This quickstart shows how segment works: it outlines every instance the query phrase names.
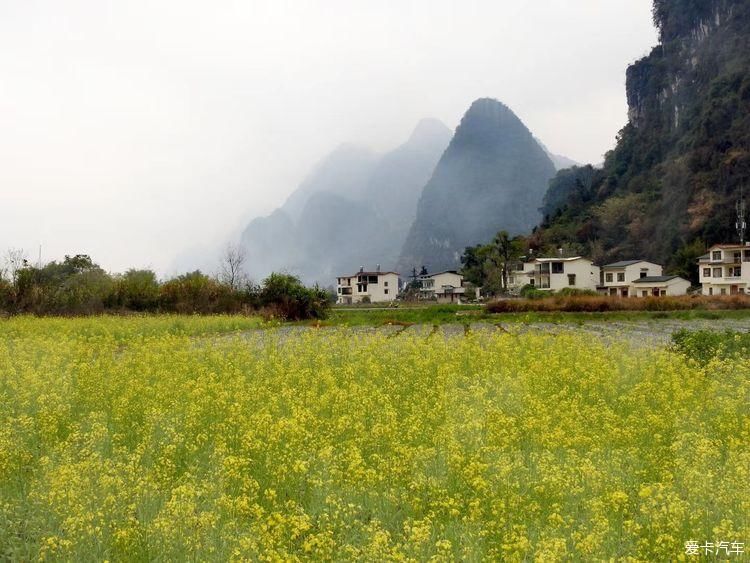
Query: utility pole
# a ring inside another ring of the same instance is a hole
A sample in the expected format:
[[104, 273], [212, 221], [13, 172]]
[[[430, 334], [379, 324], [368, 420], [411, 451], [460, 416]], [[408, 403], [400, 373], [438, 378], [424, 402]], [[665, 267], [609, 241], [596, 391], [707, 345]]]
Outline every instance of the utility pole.
[[736, 225], [736, 229], [740, 240], [740, 244], [745, 245], [745, 233], [747, 228], [745, 218], [745, 204], [743, 192], [741, 187], [740, 198], [736, 204], [737, 218]]

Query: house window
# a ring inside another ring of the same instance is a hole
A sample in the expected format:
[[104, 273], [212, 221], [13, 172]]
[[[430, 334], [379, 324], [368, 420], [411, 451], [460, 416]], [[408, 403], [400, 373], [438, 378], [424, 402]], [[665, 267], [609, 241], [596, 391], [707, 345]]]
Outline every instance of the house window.
[[535, 286], [535, 281], [532, 277], [532, 279], [530, 279], [530, 284], [532, 287]]
[[713, 288], [711, 287], [709, 287], [709, 294], [710, 296], [713, 295]]
[[733, 253], [733, 261], [736, 263], [740, 263], [741, 261], [741, 252], [739, 251], [737, 251]]
[[388, 281], [384, 281], [384, 287], [388, 287]]
[[721, 260], [722, 255], [721, 251], [713, 251], [712, 254], [712, 260], [716, 261]]
[[625, 273], [623, 272], [619, 273], [617, 273], [617, 281], [620, 282], [624, 282], [625, 280]]
[[721, 278], [722, 276], [722, 269], [720, 268], [714, 268], [713, 271], [713, 277], [717, 278]]
[[721, 295], [726, 295], [726, 288], [721, 288], [720, 293], [721, 291]]
[[741, 275], [741, 267], [737, 266], [739, 267], [734, 267], [729, 269], [730, 277], [740, 277]]
[[389, 290], [388, 289], [384, 289], [384, 294], [387, 294], [385, 295], [389, 294]]
[[342, 290], [340, 287], [338, 288], [337, 289], [337, 293], [341, 294]]
[[704, 268], [703, 271], [703, 276], [707, 278], [710, 278], [711, 276], [711, 268]]
[[556, 274], [559, 273], [563, 273], [564, 271], [564, 267], [562, 262], [552, 262], [551, 267], [551, 272]]
[[605, 277], [606, 282], [613, 282], [613, 274], [611, 273], [607, 273], [606, 272]]
[[642, 293], [642, 297], [646, 297], [648, 296], [648, 292], [647, 290], [643, 290]]
[[568, 274], [568, 285], [571, 286], [575, 286], [576, 284], [576, 274]]
[[639, 278], [643, 278], [647, 277], [647, 270], [641, 270]]
[[367, 283], [376, 284], [378, 283], [378, 276], [368, 276], [368, 278]]
[[661, 290], [660, 293], [661, 296], [666, 296], [666, 290]]
[[750, 262], [750, 250], [745, 249], [743, 253], [744, 256], [743, 261], [748, 262]]

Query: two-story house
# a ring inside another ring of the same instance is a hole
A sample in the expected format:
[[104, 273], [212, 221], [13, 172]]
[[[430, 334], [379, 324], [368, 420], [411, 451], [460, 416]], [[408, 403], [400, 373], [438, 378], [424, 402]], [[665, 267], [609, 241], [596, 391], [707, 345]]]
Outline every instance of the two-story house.
[[663, 272], [662, 266], [645, 260], [627, 260], [607, 264], [601, 267], [601, 277], [598, 291], [608, 295], [625, 297], [632, 295], [631, 290], [632, 285], [636, 280], [648, 277], [657, 277], [662, 276]]
[[399, 273], [390, 271], [382, 273], [379, 268], [374, 271], [364, 271], [363, 267], [356, 274], [337, 277], [337, 304], [353, 304], [365, 302], [375, 303], [392, 301], [396, 299], [399, 289]]
[[574, 288], [596, 290], [600, 277], [600, 268], [594, 265], [590, 259], [578, 256], [565, 258], [535, 258], [528, 263], [533, 265], [533, 270], [529, 267], [528, 275], [529, 283], [538, 289], [543, 290], [558, 291], [564, 288]]
[[435, 299], [440, 303], [448, 303], [461, 302], [465, 292], [465, 288], [463, 282], [463, 276], [454, 270], [449, 270], [432, 274], [423, 275], [419, 277], [420, 286], [420, 298], [425, 299]]
[[710, 247], [708, 253], [698, 259], [699, 275], [703, 295], [722, 295], [745, 294], [749, 292], [750, 284], [750, 243], [744, 245], [734, 244], [717, 244]]

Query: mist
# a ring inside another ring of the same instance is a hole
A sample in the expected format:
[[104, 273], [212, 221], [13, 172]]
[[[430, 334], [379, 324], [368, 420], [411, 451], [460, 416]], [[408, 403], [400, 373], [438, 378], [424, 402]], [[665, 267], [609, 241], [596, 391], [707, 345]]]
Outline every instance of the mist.
[[473, 99], [488, 96], [505, 102], [552, 152], [583, 162], [599, 163], [626, 121], [625, 68], [657, 42], [648, 0], [599, 0], [523, 2], [500, 1], [318, 2], [78, 1], [0, 1], [0, 248], [21, 247], [35, 260], [40, 248], [43, 261], [61, 258], [65, 254], [88, 253], [107, 270], [120, 271], [130, 267], [151, 267], [164, 276], [194, 268], [210, 269], [225, 241], [236, 240], [248, 221], [281, 205], [320, 159], [343, 143], [355, 143], [383, 153], [403, 142], [422, 118], [437, 118], [453, 130]]

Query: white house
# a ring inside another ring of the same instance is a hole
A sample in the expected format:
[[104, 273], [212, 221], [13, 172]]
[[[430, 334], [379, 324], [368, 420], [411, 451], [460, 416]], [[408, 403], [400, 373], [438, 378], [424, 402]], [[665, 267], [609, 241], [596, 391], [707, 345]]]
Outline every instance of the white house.
[[571, 288], [596, 290], [600, 277], [600, 268], [594, 265], [591, 260], [579, 256], [566, 258], [535, 258], [528, 263], [533, 265], [533, 270], [529, 269], [527, 276], [531, 285], [541, 290], [559, 291], [564, 288]]
[[419, 277], [420, 285], [421, 283], [420, 294], [421, 299], [431, 299], [435, 298], [440, 303], [449, 303], [460, 302], [465, 293], [465, 288], [463, 282], [463, 276], [454, 270], [450, 270], [431, 274], [423, 275]]
[[685, 295], [691, 284], [688, 280], [678, 276], [663, 276], [646, 276], [633, 280], [630, 286], [629, 295], [636, 297], [661, 296], [672, 296]]
[[391, 271], [381, 272], [379, 268], [375, 271], [365, 271], [362, 267], [356, 274], [337, 277], [337, 304], [354, 304], [368, 301], [372, 303], [395, 301], [399, 290], [399, 274]]
[[750, 292], [750, 242], [744, 245], [734, 244], [717, 244], [709, 248], [709, 252], [698, 259], [699, 275], [703, 295], [723, 295], [746, 294]]
[[614, 296], [627, 297], [630, 293], [630, 289], [633, 282], [642, 278], [663, 276], [663, 266], [644, 260], [627, 260], [608, 264], [601, 267], [601, 277], [600, 284], [598, 288], [599, 292]]
[[534, 267], [534, 262], [517, 262], [510, 267], [508, 275], [508, 288], [511, 290], [518, 290], [531, 283], [531, 278], [533, 277]]

